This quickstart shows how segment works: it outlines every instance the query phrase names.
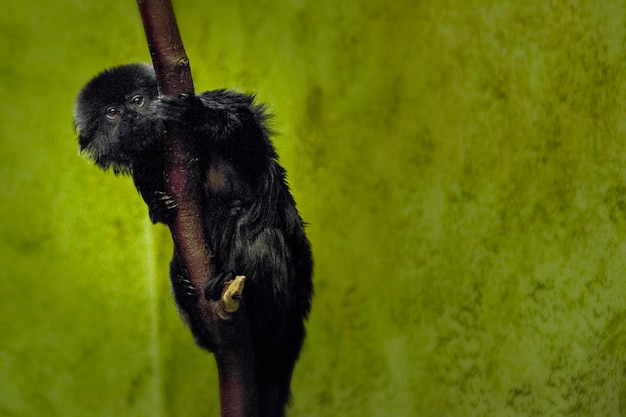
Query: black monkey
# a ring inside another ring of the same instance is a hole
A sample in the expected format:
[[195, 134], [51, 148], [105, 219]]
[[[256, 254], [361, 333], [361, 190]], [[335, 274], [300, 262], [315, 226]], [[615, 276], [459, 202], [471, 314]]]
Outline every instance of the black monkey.
[[290, 396], [290, 381], [305, 335], [304, 322], [309, 314], [312, 292], [312, 255], [303, 224], [285, 179], [285, 170], [278, 164], [267, 123], [268, 116], [262, 106], [254, 104], [252, 96], [226, 90], [209, 91], [196, 96], [173, 98], [159, 97], [153, 67], [143, 64], [131, 64], [106, 70], [86, 84], [77, 98], [74, 114], [80, 149], [103, 169], [112, 168], [115, 173], [130, 174], [147, 205], [152, 222], [171, 222], [177, 209], [165, 192], [163, 151], [163, 140], [166, 127], [174, 123], [186, 139], [198, 147], [202, 189], [198, 191], [205, 237], [213, 256], [212, 262], [216, 273], [206, 289], [195, 289], [188, 280], [175, 251], [169, 269], [176, 303], [186, 316], [197, 343], [208, 350], [214, 350], [213, 343], [194, 320], [198, 297], [219, 298], [224, 282], [236, 275], [246, 275], [245, 301], [250, 318], [257, 367], [256, 371], [259, 394], [259, 416], [268, 417], [283, 416]]

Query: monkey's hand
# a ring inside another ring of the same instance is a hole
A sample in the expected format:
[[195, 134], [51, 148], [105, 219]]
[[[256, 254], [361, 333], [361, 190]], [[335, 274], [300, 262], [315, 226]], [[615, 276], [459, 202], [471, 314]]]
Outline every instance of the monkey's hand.
[[177, 209], [178, 207], [176, 201], [171, 196], [164, 192], [160, 191], [155, 191], [153, 196], [148, 203], [149, 215], [153, 224], [160, 223], [169, 224], [174, 221], [177, 214]]
[[162, 96], [155, 102], [155, 108], [159, 118], [167, 123], [175, 123], [187, 133], [193, 136], [212, 137], [224, 137], [229, 136], [233, 129], [239, 126], [240, 124], [235, 115], [219, 105], [206, 100], [202, 100], [200, 96], [188, 95], [184, 94], [176, 98], [168, 96]]
[[191, 95], [183, 94], [178, 97], [164, 96], [159, 97], [155, 104], [155, 108], [161, 120], [173, 123], [179, 123], [188, 128], [204, 124], [208, 118], [207, 109], [196, 95]]

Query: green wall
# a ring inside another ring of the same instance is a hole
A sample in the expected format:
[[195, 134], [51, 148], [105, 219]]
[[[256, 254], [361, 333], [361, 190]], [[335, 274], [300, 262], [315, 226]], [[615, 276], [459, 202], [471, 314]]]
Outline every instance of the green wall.
[[[626, 5], [619, 1], [442, 1], [272, 0], [216, 2], [181, 0], [174, 2], [198, 90], [225, 87], [256, 93], [276, 113], [277, 146], [314, 246], [316, 295], [306, 344], [294, 378], [292, 416], [626, 416]], [[196, 348], [174, 307], [166, 275], [172, 242], [165, 227], [149, 225], [147, 211], [129, 179], [103, 173], [79, 156], [71, 119], [74, 96], [85, 82], [105, 67], [149, 58], [135, 2], [69, 0], [0, 1], [0, 417], [86, 416], [183, 417], [218, 416], [216, 374], [212, 356]]]

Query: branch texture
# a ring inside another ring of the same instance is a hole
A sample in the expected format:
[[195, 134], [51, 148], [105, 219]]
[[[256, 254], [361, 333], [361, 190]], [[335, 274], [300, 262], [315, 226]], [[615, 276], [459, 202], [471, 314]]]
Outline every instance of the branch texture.
[[[211, 256], [204, 239], [201, 207], [199, 199], [202, 187], [198, 161], [201, 156], [191, 140], [175, 126], [165, 126], [168, 133], [165, 168], [167, 190], [177, 203], [177, 217], [169, 226], [176, 253], [198, 295], [197, 316], [189, 318], [201, 326], [214, 342], [213, 348], [219, 372], [221, 417], [256, 417], [257, 397], [254, 356], [247, 314], [240, 304], [245, 277], [236, 277], [225, 290], [222, 299], [218, 301], [208, 301], [204, 296], [204, 289], [213, 275], [210, 261]], [[174, 96], [195, 93], [188, 59], [184, 49], [170, 0], [137, 0], [158, 82], [159, 94]]]

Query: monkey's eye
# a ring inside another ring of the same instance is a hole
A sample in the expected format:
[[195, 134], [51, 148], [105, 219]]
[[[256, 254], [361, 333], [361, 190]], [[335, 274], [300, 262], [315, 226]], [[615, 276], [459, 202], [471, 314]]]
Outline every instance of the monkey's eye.
[[117, 118], [119, 115], [119, 110], [115, 107], [108, 107], [106, 110], [106, 117], [111, 120]]
[[133, 106], [137, 108], [142, 107], [144, 104], [144, 97], [140, 95], [136, 95], [132, 97], [130, 101]]

